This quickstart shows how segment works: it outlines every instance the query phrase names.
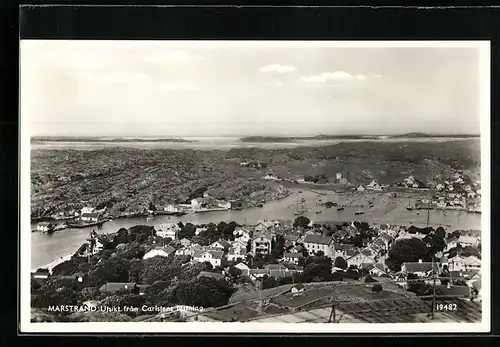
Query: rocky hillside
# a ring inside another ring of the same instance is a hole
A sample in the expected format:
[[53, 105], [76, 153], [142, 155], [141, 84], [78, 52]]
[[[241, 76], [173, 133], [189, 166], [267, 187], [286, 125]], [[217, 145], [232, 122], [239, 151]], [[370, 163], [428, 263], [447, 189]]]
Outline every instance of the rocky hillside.
[[263, 200], [270, 200], [282, 197], [287, 193], [278, 183], [261, 181], [258, 173], [242, 169], [241, 166], [225, 159], [222, 153], [187, 150], [156, 150], [116, 149], [91, 151], [61, 150], [41, 150], [32, 152], [31, 178], [32, 196], [32, 217], [47, 216], [57, 212], [77, 210], [86, 205], [100, 207], [107, 205], [111, 214], [142, 212], [152, 204], [160, 208], [169, 203], [183, 203], [200, 196], [205, 192], [218, 199], [227, 200], [240, 199], [242, 206], [252, 206]]
[[345, 142], [330, 146], [267, 150], [256, 148], [241, 148], [224, 151], [113, 148], [90, 151], [66, 150], [42, 150], [32, 151], [31, 181], [32, 193], [32, 217], [47, 216], [56, 212], [76, 210], [85, 205], [101, 207], [106, 205], [113, 214], [125, 212], [142, 212], [152, 204], [160, 208], [168, 203], [183, 203], [207, 193], [215, 198], [223, 200], [237, 200], [242, 207], [254, 206], [263, 199], [267, 201], [285, 196], [287, 191], [277, 182], [261, 180], [270, 169], [276, 175], [286, 179], [295, 179], [302, 176], [322, 176], [322, 183], [335, 182], [335, 173], [340, 173], [352, 184], [366, 184], [375, 177], [382, 184], [394, 184], [411, 175], [423, 182], [439, 181], [450, 177], [460, 170], [475, 180], [479, 179], [480, 155], [480, 140], [468, 139], [455, 141], [430, 142]]

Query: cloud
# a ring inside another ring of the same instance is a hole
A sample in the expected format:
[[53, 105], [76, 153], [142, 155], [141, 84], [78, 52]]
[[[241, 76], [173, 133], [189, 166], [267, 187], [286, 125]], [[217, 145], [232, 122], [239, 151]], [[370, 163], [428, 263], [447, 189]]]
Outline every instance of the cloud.
[[303, 76], [299, 78], [299, 81], [309, 86], [326, 86], [331, 87], [348, 86], [361, 85], [369, 79], [372, 78], [381, 78], [381, 75], [372, 75], [368, 76], [361, 74], [351, 74], [347, 72], [343, 71], [337, 71], [333, 72], [324, 72], [320, 74], [308, 76]]
[[198, 87], [194, 85], [190, 84], [177, 84], [165, 83], [161, 83], [157, 85], [156, 85], [155, 89], [158, 91], [193, 91], [198, 90]]
[[275, 81], [273, 84], [273, 86], [278, 87], [282, 87], [286, 84], [284, 82], [280, 81]]
[[200, 56], [193, 55], [188, 52], [184, 51], [174, 50], [176, 51], [170, 51], [156, 54], [149, 58], [148, 60], [152, 62], [175, 61], [186, 61], [201, 60], [205, 59], [204, 57]]
[[67, 74], [71, 77], [80, 80], [94, 81], [106, 83], [119, 83], [144, 81], [150, 78], [149, 74], [139, 73], [134, 73], [126, 71], [120, 71], [99, 73], [94, 71], [84, 71], [78, 70]]
[[272, 64], [270, 65], [264, 66], [259, 68], [259, 71], [269, 73], [269, 72], [284, 73], [292, 72], [296, 70], [296, 67], [290, 65]]

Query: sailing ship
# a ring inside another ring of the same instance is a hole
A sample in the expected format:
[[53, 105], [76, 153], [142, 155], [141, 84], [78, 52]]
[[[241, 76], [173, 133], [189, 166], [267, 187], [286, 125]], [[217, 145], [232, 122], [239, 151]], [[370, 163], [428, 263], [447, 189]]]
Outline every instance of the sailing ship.
[[303, 206], [305, 199], [302, 198], [299, 203], [299, 199], [297, 197], [297, 208], [295, 213], [293, 214], [296, 215], [301, 215], [305, 213], [306, 211]]
[[409, 197], [408, 200], [408, 204], [406, 208], [408, 210], [413, 210], [413, 207], [411, 205], [411, 201]]

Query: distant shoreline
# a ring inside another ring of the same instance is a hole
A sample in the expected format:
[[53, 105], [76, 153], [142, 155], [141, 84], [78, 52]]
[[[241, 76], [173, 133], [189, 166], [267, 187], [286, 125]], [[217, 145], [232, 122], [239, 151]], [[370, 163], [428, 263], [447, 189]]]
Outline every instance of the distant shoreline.
[[180, 142], [182, 143], [197, 142], [193, 140], [188, 140], [181, 138], [156, 138], [152, 139], [142, 138], [115, 138], [81, 137], [31, 137], [31, 143], [44, 142], [105, 142], [112, 143], [135, 142]]
[[414, 133], [407, 133], [409, 134], [391, 135], [327, 135], [305, 136], [288, 137], [272, 136], [249, 136], [240, 138], [240, 141], [245, 142], [288, 142], [310, 140], [360, 140], [364, 139], [366, 140], [389, 139], [412, 138], [479, 138], [481, 135], [465, 134], [436, 134]]

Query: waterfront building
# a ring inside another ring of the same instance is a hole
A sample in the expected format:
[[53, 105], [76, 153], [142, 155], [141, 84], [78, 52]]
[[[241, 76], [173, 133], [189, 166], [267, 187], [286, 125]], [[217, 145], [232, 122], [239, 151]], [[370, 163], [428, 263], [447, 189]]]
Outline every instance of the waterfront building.
[[156, 226], [155, 225], [156, 235], [161, 237], [164, 238], [170, 238], [173, 240], [177, 238], [178, 233], [180, 229], [179, 225], [175, 223], [163, 223]]
[[97, 222], [98, 220], [98, 216], [97, 212], [92, 212], [94, 213], [82, 213], [80, 217], [81, 220], [87, 222]]
[[202, 208], [204, 201], [204, 200], [199, 198], [197, 199], [192, 199], [191, 202], [191, 208], [195, 209], [199, 209]]
[[174, 212], [179, 212], [179, 209], [175, 206], [171, 204], [168, 204], [165, 208], [164, 206], [164, 211], [169, 212], [176, 213]]
[[303, 242], [305, 247], [310, 255], [315, 255], [319, 251], [323, 251], [324, 255], [329, 257], [333, 257], [335, 252], [334, 247], [333, 240], [331, 236], [325, 236], [318, 234], [309, 234], [305, 236]]
[[51, 223], [47, 222], [41, 222], [37, 224], [37, 231], [46, 232], [50, 230], [54, 226]]

